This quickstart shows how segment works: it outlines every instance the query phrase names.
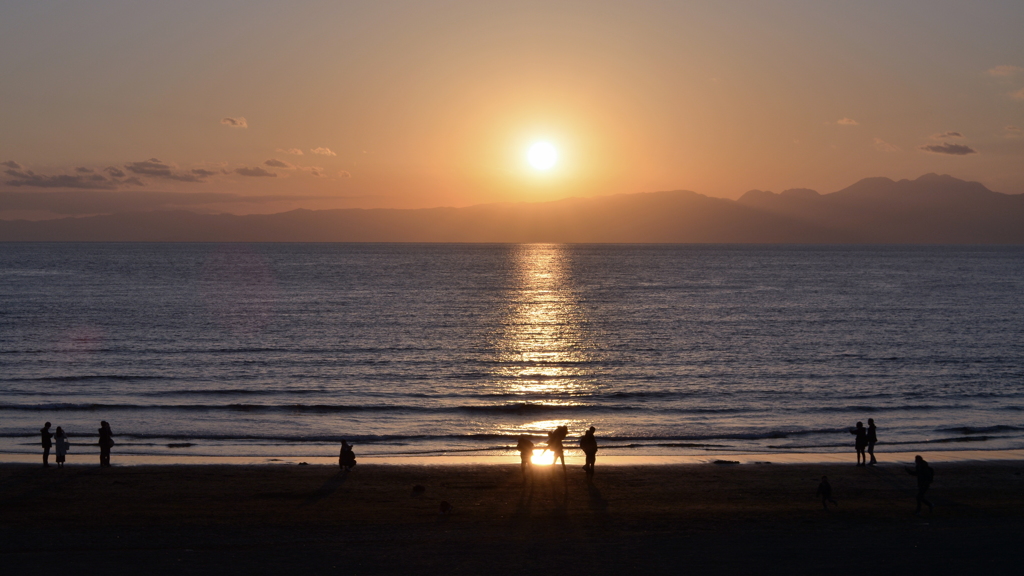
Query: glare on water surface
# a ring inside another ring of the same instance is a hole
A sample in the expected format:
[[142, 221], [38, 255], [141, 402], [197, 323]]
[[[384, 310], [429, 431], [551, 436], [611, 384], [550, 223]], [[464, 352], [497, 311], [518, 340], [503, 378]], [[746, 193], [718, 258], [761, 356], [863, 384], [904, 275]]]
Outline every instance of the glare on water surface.
[[573, 290], [567, 251], [560, 245], [522, 245], [515, 255], [515, 286], [510, 296], [499, 347], [499, 375], [505, 383], [505, 392], [527, 397], [530, 402], [548, 404], [575, 404], [571, 397], [585, 394], [593, 388], [587, 366], [588, 357], [585, 314]]

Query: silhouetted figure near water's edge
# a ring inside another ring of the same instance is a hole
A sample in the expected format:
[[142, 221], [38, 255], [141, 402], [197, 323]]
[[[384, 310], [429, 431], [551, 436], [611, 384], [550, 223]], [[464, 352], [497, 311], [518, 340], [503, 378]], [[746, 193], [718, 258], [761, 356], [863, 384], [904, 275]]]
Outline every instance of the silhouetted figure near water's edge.
[[817, 489], [816, 495], [821, 497], [823, 509], [828, 510], [827, 503], [830, 502], [837, 507], [838, 502], [832, 498], [832, 488], [828, 481], [827, 476], [822, 476], [821, 481]]
[[918, 488], [916, 499], [917, 504], [915, 514], [920, 514], [922, 502], [927, 505], [930, 513], [933, 511], [933, 505], [924, 496], [934, 478], [934, 471], [919, 454], [915, 458], [915, 468], [905, 468], [909, 474], [916, 476]]
[[596, 453], [598, 449], [597, 443], [594, 434], [596, 430], [592, 425], [583, 436], [580, 441], [580, 447], [585, 455], [585, 463], [583, 467], [589, 477], [594, 474], [594, 468], [596, 461]]
[[554, 429], [548, 436], [548, 440], [546, 449], [552, 451], [554, 456], [552, 464], [556, 464], [560, 457], [564, 472], [566, 468], [564, 457], [563, 441], [568, 433], [568, 426], [561, 426]]
[[339, 465], [341, 469], [347, 472], [351, 470], [356, 465], [356, 461], [352, 445], [350, 445], [343, 439], [341, 443], [339, 458]]
[[531, 459], [533, 455], [535, 448], [534, 444], [527, 435], [521, 435], [516, 447], [520, 454], [521, 458], [521, 467], [524, 483], [527, 479], [528, 474], [531, 470], [532, 463]]
[[867, 458], [865, 454], [865, 449], [867, 446], [867, 432], [862, 422], [858, 421], [855, 428], [849, 431], [850, 433], [855, 435], [855, 447], [857, 455], [857, 466], [866, 466]]
[[870, 460], [869, 465], [876, 465], [877, 461], [874, 454], [874, 447], [877, 442], [877, 431], [873, 418], [868, 418], [867, 439], [867, 451], [870, 456]]
[[55, 445], [56, 461], [59, 468], [63, 468], [66, 458], [66, 454], [70, 445], [66, 435], [61, 426], [56, 427]]
[[99, 430], [100, 463], [101, 467], [110, 467], [110, 449], [115, 444], [112, 438], [112, 431], [108, 422], [102, 420]]
[[43, 467], [49, 467], [48, 460], [50, 450], [52, 446], [52, 440], [53, 435], [49, 430], [51, 423], [46, 421], [40, 431], [41, 435], [41, 445], [43, 449]]

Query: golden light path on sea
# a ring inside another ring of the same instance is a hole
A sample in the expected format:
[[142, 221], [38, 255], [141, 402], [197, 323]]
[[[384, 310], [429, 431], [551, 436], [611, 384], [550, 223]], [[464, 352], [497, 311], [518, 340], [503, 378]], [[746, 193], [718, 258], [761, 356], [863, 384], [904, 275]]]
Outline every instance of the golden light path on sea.
[[[590, 359], [586, 314], [574, 289], [568, 250], [564, 245], [535, 244], [518, 246], [512, 256], [514, 264], [514, 282], [508, 298], [509, 304], [505, 315], [503, 332], [498, 345], [498, 374], [504, 392], [512, 397], [509, 403], [556, 406], [578, 405], [595, 387]], [[508, 434], [544, 434], [558, 426], [569, 426], [571, 431], [582, 424], [571, 419], [544, 419], [502, 428], [502, 432]], [[551, 452], [542, 452], [543, 443], [539, 443], [534, 462], [539, 464], [550, 463]]]

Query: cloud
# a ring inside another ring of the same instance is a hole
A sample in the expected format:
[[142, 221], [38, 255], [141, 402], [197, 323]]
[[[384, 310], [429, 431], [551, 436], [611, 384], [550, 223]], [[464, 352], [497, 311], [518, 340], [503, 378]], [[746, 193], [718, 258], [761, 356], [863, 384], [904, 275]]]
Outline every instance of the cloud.
[[19, 170], [23, 167], [15, 161], [5, 161], [7, 162], [0, 163], [0, 165], [5, 166], [12, 169]]
[[18, 187], [57, 188], [71, 188], [95, 190], [111, 190], [116, 188], [118, 183], [98, 174], [86, 175], [55, 175], [49, 176], [36, 174], [32, 171], [21, 171], [14, 169], [8, 169], [3, 172], [13, 179], [6, 181], [7, 185]]
[[234, 128], [246, 128], [248, 127], [246, 119], [243, 117], [239, 117], [235, 118], [231, 117], [225, 117], [221, 119], [220, 123], [227, 126]]
[[297, 148], [292, 148], [288, 149], [278, 148], [277, 151], [283, 153], [291, 154], [296, 155], [302, 155], [304, 154], [302, 150]]
[[930, 137], [933, 139], [938, 140], [956, 138], [963, 138], [962, 133], [953, 131], [947, 131], [947, 132], [936, 134]]
[[249, 168], [247, 167], [244, 167], [235, 169], [235, 172], [243, 176], [260, 177], [276, 177], [278, 174], [267, 171], [260, 167]]
[[134, 173], [144, 175], [161, 177], [170, 176], [172, 173], [171, 167], [154, 158], [145, 161], [131, 163], [124, 165], [126, 169]]
[[347, 171], [343, 170], [339, 172], [339, 177], [344, 178], [350, 178], [351, 174]]
[[127, 174], [120, 169], [113, 167], [108, 167], [104, 169], [107, 173], [116, 178], [123, 178]]
[[212, 176], [218, 174], [218, 172], [204, 169], [191, 169], [191, 173], [197, 176], [202, 178]]
[[300, 170], [308, 173], [313, 176], [323, 176], [323, 168], [315, 166], [292, 166], [292, 168]]
[[1024, 72], [1024, 68], [1012, 65], [998, 65], [986, 71], [986, 74], [993, 77], [1011, 77]]
[[858, 124], [858, 122], [852, 119], [845, 117], [835, 122], [840, 125], [853, 126], [859, 125]]
[[76, 166], [75, 171], [79, 173], [91, 173], [95, 172], [93, 170], [86, 167], [77, 167]]
[[313, 154], [329, 156], [336, 156], [337, 154], [328, 148], [324, 147], [318, 147], [310, 150]]
[[879, 138], [874, 138], [874, 146], [876, 150], [887, 153], [898, 152], [902, 150], [900, 148], [883, 140]]
[[942, 154], [962, 156], [977, 153], [977, 151], [965, 145], [946, 143], [939, 145], [924, 145], [919, 147], [921, 150], [933, 153]]
[[141, 175], [167, 179], [185, 182], [202, 182], [202, 176], [192, 173], [178, 173], [174, 172], [171, 166], [163, 163], [155, 157], [145, 161], [129, 163], [124, 166], [130, 172]]
[[264, 162], [264, 165], [277, 168], [292, 169], [296, 167], [286, 162], [281, 161], [276, 159], [269, 159]]
[[1011, 95], [1012, 98], [1016, 100], [1024, 101], [1024, 89], [1022, 89], [1015, 92]]

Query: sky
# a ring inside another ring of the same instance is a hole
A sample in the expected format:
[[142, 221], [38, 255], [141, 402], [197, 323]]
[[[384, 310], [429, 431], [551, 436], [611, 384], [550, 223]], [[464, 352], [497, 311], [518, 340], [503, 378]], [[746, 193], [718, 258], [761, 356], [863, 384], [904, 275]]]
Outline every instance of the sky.
[[[0, 218], [39, 218], [151, 207], [213, 212], [276, 212], [296, 208], [461, 206], [680, 189], [733, 199], [752, 189], [811, 188], [827, 194], [867, 177], [912, 178], [933, 172], [981, 182], [997, 192], [1024, 192], [1024, 1], [873, 0], [492, 2], [481, 0], [396, 1], [291, 1], [179, 0], [175, 2], [0, 0]], [[527, 163], [527, 149], [538, 141], [552, 144], [559, 155], [551, 169], [539, 170]]]

